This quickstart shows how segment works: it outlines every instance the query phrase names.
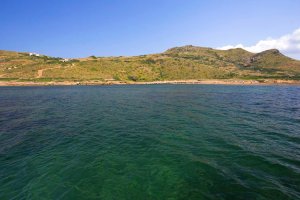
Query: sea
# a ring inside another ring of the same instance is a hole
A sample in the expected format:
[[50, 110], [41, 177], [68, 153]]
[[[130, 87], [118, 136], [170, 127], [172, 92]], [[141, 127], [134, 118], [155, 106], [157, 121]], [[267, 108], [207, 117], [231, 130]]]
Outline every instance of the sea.
[[51, 86], [29, 87], [0, 87], [0, 200], [47, 199], [68, 199], [139, 200], [212, 199], [221, 200], [250, 199], [290, 200], [300, 199], [300, 87], [280, 85], [273, 86], [217, 85], [122, 85], [100, 86]]

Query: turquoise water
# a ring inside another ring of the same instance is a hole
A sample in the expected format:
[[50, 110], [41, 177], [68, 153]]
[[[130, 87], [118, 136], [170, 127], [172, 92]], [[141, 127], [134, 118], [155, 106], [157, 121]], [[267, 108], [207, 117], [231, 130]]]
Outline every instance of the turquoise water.
[[133, 86], [89, 86], [55, 87], [0, 87], [0, 199], [159, 199], [300, 199], [300, 86], [254, 86], [190, 85], [137, 85]]

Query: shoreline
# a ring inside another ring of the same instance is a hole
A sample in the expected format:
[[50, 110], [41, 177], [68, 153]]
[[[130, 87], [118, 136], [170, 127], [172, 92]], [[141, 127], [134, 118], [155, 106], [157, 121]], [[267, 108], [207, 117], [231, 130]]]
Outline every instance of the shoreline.
[[63, 81], [59, 82], [55, 81], [47, 82], [23, 81], [25, 82], [17, 81], [0, 81], [0, 87], [9, 86], [65, 86], [88, 85], [145, 85], [168, 84], [187, 84], [218, 85], [300, 85], [300, 80], [283, 80], [267, 79], [262, 81], [252, 80], [230, 79], [206, 79], [204, 80], [182, 80], [162, 81], [140, 82], [136, 82], [130, 81], [132, 82], [118, 81]]

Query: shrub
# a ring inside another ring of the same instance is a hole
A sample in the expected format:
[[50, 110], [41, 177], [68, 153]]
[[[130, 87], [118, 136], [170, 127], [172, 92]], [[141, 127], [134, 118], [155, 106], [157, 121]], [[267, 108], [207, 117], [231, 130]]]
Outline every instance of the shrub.
[[138, 79], [138, 77], [133, 75], [129, 75], [128, 78], [129, 80], [133, 81], [137, 81]]
[[155, 60], [154, 60], [150, 58], [151, 59], [142, 60], [142, 63], [147, 64], [155, 64]]
[[117, 75], [114, 75], [113, 78], [114, 80], [119, 81], [122, 79]]

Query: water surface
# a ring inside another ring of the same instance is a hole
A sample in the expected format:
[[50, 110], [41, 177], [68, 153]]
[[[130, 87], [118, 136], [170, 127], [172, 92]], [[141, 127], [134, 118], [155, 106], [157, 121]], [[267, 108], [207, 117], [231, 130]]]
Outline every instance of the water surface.
[[210, 85], [135, 85], [131, 86], [87, 86], [43, 87], [0, 87], [0, 199], [157, 199], [300, 199], [300, 86], [233, 86]]

